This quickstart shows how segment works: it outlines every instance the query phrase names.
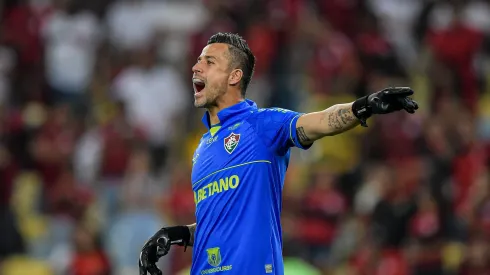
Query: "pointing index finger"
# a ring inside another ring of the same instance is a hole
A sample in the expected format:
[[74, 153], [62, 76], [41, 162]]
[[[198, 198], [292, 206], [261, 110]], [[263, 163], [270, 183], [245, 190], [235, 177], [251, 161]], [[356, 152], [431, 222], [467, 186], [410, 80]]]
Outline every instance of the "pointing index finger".
[[403, 97], [410, 96], [414, 94], [414, 92], [411, 88], [407, 87], [395, 87], [393, 88], [388, 88], [383, 91], [384, 95], [389, 96]]

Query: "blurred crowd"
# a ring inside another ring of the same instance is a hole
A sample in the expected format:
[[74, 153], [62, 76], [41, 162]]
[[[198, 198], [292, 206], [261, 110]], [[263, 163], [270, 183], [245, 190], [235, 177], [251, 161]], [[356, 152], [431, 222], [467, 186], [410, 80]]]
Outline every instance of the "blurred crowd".
[[[342, 135], [324, 138], [307, 151], [294, 149], [284, 188], [283, 229], [286, 274], [407, 275], [490, 275], [490, 1], [484, 0], [135, 0], [5, 0], [0, 2], [0, 275], [81, 275], [136, 274], [139, 251], [146, 239], [162, 226], [195, 223], [190, 174], [193, 151], [206, 128], [199, 122], [204, 110], [194, 109], [190, 69], [209, 37], [217, 31], [238, 33], [245, 37], [257, 58], [256, 71], [247, 96], [263, 107], [275, 106], [302, 112], [322, 110], [336, 103], [344, 103], [388, 86], [412, 86], [421, 109], [415, 116], [399, 113], [368, 120], [369, 128], [357, 128]], [[188, 274], [192, 253], [176, 247], [158, 263], [165, 274]]]

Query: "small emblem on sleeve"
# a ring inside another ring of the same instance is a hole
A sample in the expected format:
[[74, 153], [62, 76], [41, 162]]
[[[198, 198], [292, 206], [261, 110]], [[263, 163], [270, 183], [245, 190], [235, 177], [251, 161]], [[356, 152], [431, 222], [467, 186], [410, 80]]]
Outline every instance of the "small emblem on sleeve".
[[230, 154], [235, 150], [239, 142], [240, 138], [240, 134], [237, 134], [231, 133], [229, 136], [224, 139], [224, 147], [226, 151]]
[[272, 264], [266, 264], [265, 267], [265, 272], [268, 273], [272, 273]]

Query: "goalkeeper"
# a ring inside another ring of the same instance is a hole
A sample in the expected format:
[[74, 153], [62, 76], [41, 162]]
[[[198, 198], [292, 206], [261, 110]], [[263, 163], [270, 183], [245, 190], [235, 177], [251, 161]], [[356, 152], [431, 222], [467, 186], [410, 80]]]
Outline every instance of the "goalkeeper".
[[193, 157], [192, 184], [196, 209], [196, 223], [162, 228], [143, 246], [139, 260], [140, 275], [156, 275], [161, 273], [156, 264], [159, 258], [167, 254], [172, 245], [193, 247], [192, 275], [217, 273], [225, 275], [240, 274], [273, 274], [277, 275], [284, 274], [282, 251], [281, 209], [283, 184], [290, 156], [290, 148], [294, 146], [303, 149], [308, 149], [314, 141], [327, 136], [337, 135], [359, 125], [367, 127], [367, 119], [376, 114], [386, 114], [402, 110], [413, 114], [418, 108], [417, 103], [409, 97], [414, 93], [410, 88], [388, 88], [348, 103], [335, 105], [325, 110], [304, 114], [278, 108], [259, 109], [254, 102], [245, 98], [245, 93], [253, 75], [255, 58], [245, 40], [236, 34], [218, 33], [210, 38], [193, 68], [194, 106], [207, 109], [202, 121], [209, 131], [203, 135]]

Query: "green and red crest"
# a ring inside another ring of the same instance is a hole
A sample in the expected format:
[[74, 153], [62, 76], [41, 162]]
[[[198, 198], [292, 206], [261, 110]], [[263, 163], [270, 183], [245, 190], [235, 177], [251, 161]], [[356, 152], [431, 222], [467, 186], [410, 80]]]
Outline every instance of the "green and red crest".
[[224, 147], [226, 151], [230, 154], [234, 151], [238, 144], [240, 140], [240, 134], [237, 134], [231, 133], [229, 136], [224, 139]]

